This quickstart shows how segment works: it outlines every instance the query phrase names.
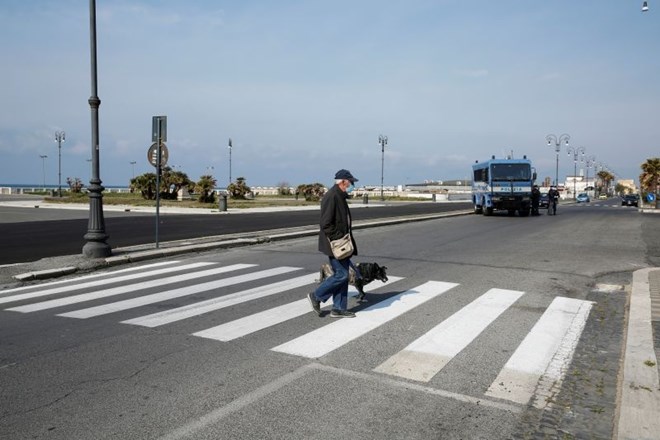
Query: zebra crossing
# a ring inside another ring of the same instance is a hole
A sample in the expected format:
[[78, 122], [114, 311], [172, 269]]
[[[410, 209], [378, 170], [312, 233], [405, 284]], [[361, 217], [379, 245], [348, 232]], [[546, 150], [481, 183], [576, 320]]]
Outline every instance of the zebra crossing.
[[[319, 273], [304, 273], [302, 268], [286, 266], [259, 268], [257, 264], [245, 263], [226, 265], [210, 262], [182, 263], [178, 261], [169, 261], [49, 283], [4, 290], [0, 299], [2, 313], [19, 313], [26, 314], [46, 311], [62, 318], [82, 320], [133, 310], [175, 299], [201, 294], [213, 297], [185, 305], [126, 319], [118, 318], [120, 324], [154, 328], [190, 319], [242, 304], [278, 295], [294, 296], [296, 300], [194, 332], [193, 336], [223, 343], [234, 341], [311, 313], [310, 307], [304, 295], [317, 281]], [[592, 306], [592, 302], [557, 296], [515, 350], [485, 393], [487, 397], [525, 404], [531, 399], [538, 408], [544, 407], [549, 399], [542, 399], [560, 386], [587, 320]], [[376, 360], [372, 373], [419, 383], [428, 383], [519, 300], [526, 292], [495, 288], [491, 288], [413, 341], [387, 358]], [[415, 287], [390, 296], [386, 295], [357, 312], [355, 318], [336, 320], [307, 332], [301, 324], [300, 335], [270, 348], [272, 352], [312, 359], [322, 357], [381, 327], [430, 301], [442, 301], [443, 295], [460, 285], [450, 282], [429, 280]], [[406, 278], [391, 275], [386, 283], [374, 282], [367, 285], [365, 290], [387, 292], [387, 288]], [[260, 285], [233, 292], [233, 288], [247, 283]], [[357, 296], [357, 290], [352, 286], [348, 295]], [[95, 302], [91, 307], [83, 307], [87, 302]], [[329, 308], [331, 300], [321, 305]], [[132, 297], [118, 300], [123, 295]]]

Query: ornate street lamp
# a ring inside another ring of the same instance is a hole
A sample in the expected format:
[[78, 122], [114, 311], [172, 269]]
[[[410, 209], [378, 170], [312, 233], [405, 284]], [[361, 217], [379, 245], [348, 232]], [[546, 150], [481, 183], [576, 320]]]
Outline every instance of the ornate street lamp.
[[111, 255], [111, 248], [106, 242], [108, 236], [105, 231], [102, 201], [104, 187], [101, 185], [100, 174], [99, 143], [99, 126], [98, 109], [101, 102], [97, 94], [97, 62], [96, 39], [96, 7], [95, 0], [90, 0], [90, 42], [91, 76], [91, 95], [88, 101], [91, 109], [91, 128], [92, 178], [90, 179], [89, 194], [90, 209], [89, 214], [88, 230], [84, 237], [87, 241], [82, 250], [84, 255], [91, 258], [102, 258]]
[[384, 201], [384, 155], [385, 147], [387, 144], [388, 140], [387, 136], [379, 135], [378, 141], [381, 147], [382, 156], [381, 163], [381, 201]]
[[61, 181], [61, 145], [63, 141], [65, 141], [65, 131], [55, 131], [55, 139], [58, 144], [58, 196], [62, 198]]
[[554, 134], [550, 134], [546, 136], [547, 145], [550, 146], [554, 144], [555, 148], [556, 156], [556, 170], [555, 185], [559, 186], [558, 185], [558, 173], [559, 153], [561, 149], [561, 143], [564, 142], [567, 147], [569, 145], [570, 135], [566, 134], [562, 134], [558, 139]]
[[568, 147], [567, 150], [569, 157], [572, 153], [574, 162], [574, 173], [573, 178], [574, 184], [573, 199], [576, 199], [577, 196], [576, 191], [577, 167], [577, 162], [580, 155], [582, 155], [581, 160], [584, 160], [585, 148], [583, 147]]

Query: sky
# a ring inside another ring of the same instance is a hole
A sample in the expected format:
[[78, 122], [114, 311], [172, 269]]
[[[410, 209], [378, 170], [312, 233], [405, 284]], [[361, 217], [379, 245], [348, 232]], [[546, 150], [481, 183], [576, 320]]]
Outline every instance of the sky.
[[[641, 0], [404, 0], [336, 0], [332, 2], [309, 0], [96, 0], [100, 150], [100, 177], [104, 186], [127, 186], [132, 176], [155, 170], [147, 161], [153, 115], [167, 115], [168, 164], [197, 181], [202, 174], [213, 174], [221, 187], [229, 182], [230, 158], [228, 140], [232, 138], [231, 177], [245, 177], [250, 186], [294, 185], [317, 182], [331, 185], [337, 169], [348, 168], [364, 185], [391, 185], [468, 178], [473, 162], [508, 155], [531, 158], [540, 178], [555, 175], [556, 147], [546, 145], [546, 135], [570, 134], [570, 146], [579, 147], [621, 179], [638, 179], [641, 163], [660, 154], [660, 0], [649, 0], [650, 11], [641, 13]], [[91, 175], [91, 90], [89, 1], [79, 0], [2, 0], [0, 8], [0, 184], [58, 185], [59, 152], [62, 178], [77, 177], [87, 184]], [[574, 171], [573, 158], [563, 145], [559, 157], [560, 182]], [[66, 137], [59, 151], [54, 132], [65, 131]], [[383, 155], [379, 134], [389, 138]]]

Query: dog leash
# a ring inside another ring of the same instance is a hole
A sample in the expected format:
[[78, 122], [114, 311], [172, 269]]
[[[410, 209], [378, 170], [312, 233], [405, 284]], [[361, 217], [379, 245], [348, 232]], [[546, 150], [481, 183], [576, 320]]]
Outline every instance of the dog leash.
[[351, 259], [349, 259], [349, 266], [353, 268], [356, 274], [356, 278], [358, 279], [362, 279], [363, 278], [357, 266], [353, 263]]

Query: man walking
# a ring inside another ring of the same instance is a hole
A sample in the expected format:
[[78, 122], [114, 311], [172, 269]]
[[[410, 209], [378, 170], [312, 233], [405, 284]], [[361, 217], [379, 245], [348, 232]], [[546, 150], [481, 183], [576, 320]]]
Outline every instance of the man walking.
[[310, 292], [307, 296], [314, 311], [321, 317], [320, 304], [333, 296], [333, 307], [330, 314], [331, 318], [350, 318], [355, 317], [355, 313], [347, 311], [350, 255], [343, 259], [339, 260], [334, 257], [330, 246], [330, 241], [339, 239], [349, 233], [354, 248], [353, 255], [357, 255], [357, 246], [351, 232], [351, 216], [347, 201], [348, 195], [354, 190], [354, 183], [358, 181], [348, 170], [342, 169], [335, 174], [335, 185], [324, 195], [321, 203], [320, 224], [318, 250], [328, 256], [330, 265], [334, 273], [323, 281], [315, 291]]

